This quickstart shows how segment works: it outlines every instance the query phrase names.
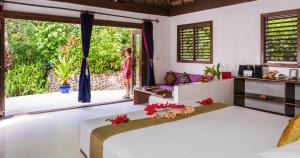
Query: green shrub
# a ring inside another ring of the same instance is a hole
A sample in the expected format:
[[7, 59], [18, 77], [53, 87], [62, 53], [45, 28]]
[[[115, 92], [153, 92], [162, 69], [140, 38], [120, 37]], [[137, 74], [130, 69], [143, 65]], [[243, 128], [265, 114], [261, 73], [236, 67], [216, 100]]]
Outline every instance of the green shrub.
[[17, 41], [10, 43], [10, 45], [9, 45], [12, 51], [12, 60], [14, 65], [22, 64], [22, 63], [26, 64], [30, 64], [39, 62], [43, 62], [44, 59], [43, 59], [41, 54], [39, 52], [37, 48], [34, 44], [27, 42], [22, 42]]
[[46, 72], [44, 66], [41, 64], [31, 64], [29, 65], [21, 64], [11, 68], [6, 72], [5, 87], [5, 92], [7, 97], [16, 96], [21, 96], [35, 94], [39, 94], [48, 92], [48, 88], [46, 76]]
[[90, 48], [89, 59], [90, 69], [91, 73], [97, 73], [95, 74], [103, 73], [111, 71], [115, 72], [120, 70], [121, 62], [122, 59], [120, 51], [123, 48], [128, 47], [130, 46], [131, 36], [131, 29], [121, 28], [108, 27], [104, 27], [95, 26], [93, 29], [91, 40], [91, 44]]
[[[77, 43], [75, 47], [77, 48], [73, 50], [80, 50], [81, 46], [80, 37], [80, 33], [79, 26], [74, 24], [59, 23], [49, 22], [39, 22], [37, 26], [35, 27], [36, 31], [33, 38], [35, 43], [36, 43], [38, 49], [45, 59], [47, 59], [52, 65], [56, 60], [57, 58], [59, 53], [64, 45], [70, 40], [71, 40], [71, 36], [75, 35], [74, 36]], [[81, 53], [79, 52], [72, 52], [75, 54]]]
[[91, 73], [97, 74], [102, 73], [104, 73], [110, 70], [110, 71], [115, 72], [120, 70], [121, 56], [117, 54], [108, 53], [103, 51], [103, 52], [96, 53], [90, 54], [89, 63]]

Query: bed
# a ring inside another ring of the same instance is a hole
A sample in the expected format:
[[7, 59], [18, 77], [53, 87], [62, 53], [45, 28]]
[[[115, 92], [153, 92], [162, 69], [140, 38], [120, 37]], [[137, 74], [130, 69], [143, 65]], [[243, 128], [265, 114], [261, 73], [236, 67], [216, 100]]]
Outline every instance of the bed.
[[[278, 140], [282, 132], [287, 125], [290, 118], [283, 116], [257, 111], [241, 107], [234, 106], [230, 106], [225, 108], [176, 121], [153, 126], [131, 131], [112, 136], [103, 142], [103, 158], [190, 158], [242, 158], [259, 158], [258, 154], [275, 147]], [[105, 121], [108, 117], [85, 121], [82, 125], [80, 139], [81, 151], [85, 157], [89, 158], [90, 152], [90, 142], [91, 132], [96, 128], [110, 124], [109, 122]], [[130, 120], [145, 118], [146, 116], [143, 110], [138, 112], [127, 113]]]

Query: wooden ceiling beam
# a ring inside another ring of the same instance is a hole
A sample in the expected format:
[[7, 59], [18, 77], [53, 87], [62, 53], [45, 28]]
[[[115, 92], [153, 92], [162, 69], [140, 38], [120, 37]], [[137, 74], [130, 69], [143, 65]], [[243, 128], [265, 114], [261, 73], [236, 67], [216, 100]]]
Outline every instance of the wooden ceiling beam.
[[[249, 2], [256, 0], [168, 0], [169, 6], [167, 5], [155, 5], [149, 2], [154, 2], [154, 0], [143, 0], [144, 3], [139, 3], [138, 1], [128, 0], [117, 0], [120, 2], [113, 2], [113, 0], [49, 0], [51, 1], [62, 2], [66, 3], [84, 5], [88, 6], [105, 8], [119, 10], [135, 12], [142, 13], [157, 15], [169, 16], [173, 16], [205, 10], [237, 4]], [[173, 5], [178, 2], [182, 3], [182, 1], [187, 2], [180, 5]], [[195, 2], [190, 2], [193, 1]]]
[[232, 5], [249, 2], [254, 1], [256, 0], [196, 0], [195, 2], [191, 3], [187, 3], [183, 5], [178, 6], [174, 6], [170, 7], [169, 11], [169, 15], [172, 16], [174, 16], [199, 11], [211, 9], [221, 7]]
[[114, 2], [110, 0], [49, 0], [52, 1], [67, 3], [76, 4], [89, 6], [96, 7], [106, 8], [111, 9], [127, 11], [142, 13], [157, 15], [169, 16], [169, 12], [168, 7], [162, 6], [149, 5], [145, 4], [120, 2]]

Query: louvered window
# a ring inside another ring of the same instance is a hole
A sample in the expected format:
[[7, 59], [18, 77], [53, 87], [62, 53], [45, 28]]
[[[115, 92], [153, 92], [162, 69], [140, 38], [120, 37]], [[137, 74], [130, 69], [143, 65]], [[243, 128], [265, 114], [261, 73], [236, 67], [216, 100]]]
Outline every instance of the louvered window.
[[177, 27], [178, 44], [177, 45], [177, 61], [180, 62], [189, 62], [208, 63], [212, 63], [212, 57], [213, 53], [212, 44], [213, 36], [212, 38], [213, 33], [212, 26], [212, 21], [208, 22], [205, 22], [193, 24], [181, 25]]
[[262, 21], [263, 23], [263, 60], [264, 64], [272, 66], [298, 66], [299, 60], [299, 50], [298, 52], [299, 40], [298, 36], [299, 28], [299, 18], [298, 11], [286, 11], [284, 12], [272, 13], [263, 15]]

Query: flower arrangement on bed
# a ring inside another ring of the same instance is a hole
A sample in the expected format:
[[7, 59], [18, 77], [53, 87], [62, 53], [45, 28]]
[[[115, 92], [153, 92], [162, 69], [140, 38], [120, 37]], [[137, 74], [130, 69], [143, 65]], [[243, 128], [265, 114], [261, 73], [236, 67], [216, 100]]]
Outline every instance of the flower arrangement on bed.
[[172, 103], [171, 105], [170, 103], [164, 104], [160, 104], [156, 103], [158, 104], [153, 104], [147, 105], [144, 109], [149, 118], [160, 118], [173, 119], [178, 115], [188, 115], [194, 112], [195, 110], [195, 108], [191, 106], [180, 105]]

